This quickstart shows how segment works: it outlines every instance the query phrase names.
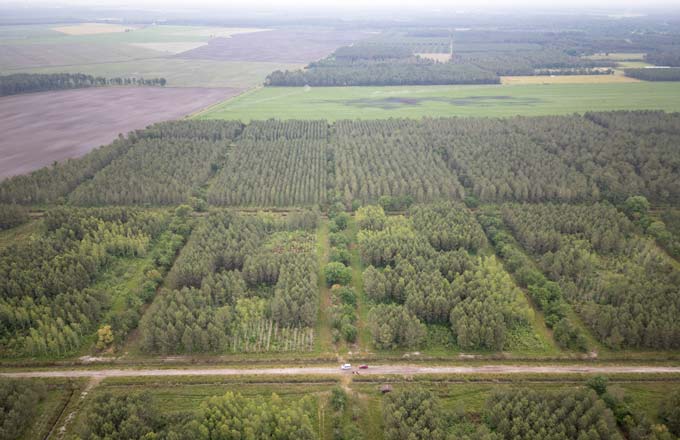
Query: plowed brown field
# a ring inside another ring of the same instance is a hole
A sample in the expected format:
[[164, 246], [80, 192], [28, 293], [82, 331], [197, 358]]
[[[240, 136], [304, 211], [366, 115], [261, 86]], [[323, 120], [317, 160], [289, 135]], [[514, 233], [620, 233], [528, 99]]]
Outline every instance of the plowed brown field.
[[94, 148], [111, 142], [118, 134], [145, 127], [153, 123], [170, 119], [176, 119], [238, 94], [242, 90], [231, 88], [211, 89], [205, 88], [115, 87], [109, 88], [93, 88], [63, 91], [27, 94], [0, 98], [0, 179], [13, 175], [22, 174], [65, 159], [81, 156]]

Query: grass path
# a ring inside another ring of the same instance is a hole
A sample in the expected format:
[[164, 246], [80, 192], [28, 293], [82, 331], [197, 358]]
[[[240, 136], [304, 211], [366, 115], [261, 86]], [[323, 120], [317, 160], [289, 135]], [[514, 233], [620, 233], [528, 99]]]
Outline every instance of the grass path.
[[4, 249], [12, 244], [17, 243], [26, 239], [33, 233], [37, 231], [42, 223], [40, 220], [33, 219], [26, 223], [6, 230], [0, 231], [0, 250]]
[[351, 254], [350, 266], [352, 270], [352, 287], [355, 291], [357, 295], [357, 341], [361, 352], [369, 351], [371, 342], [371, 338], [370, 331], [368, 327], [368, 319], [369, 305], [363, 289], [363, 273], [360, 255], [356, 240], [358, 229], [353, 216], [348, 223], [347, 234], [350, 239], [350, 256]]
[[320, 295], [319, 300], [319, 307], [315, 332], [314, 351], [318, 353], [335, 351], [333, 348], [330, 318], [328, 311], [331, 304], [331, 295], [330, 290], [327, 286], [325, 274], [323, 269], [328, 262], [329, 254], [328, 227], [328, 221], [322, 220], [317, 230], [317, 254], [319, 271], [318, 278], [318, 283]]
[[[543, 312], [539, 309], [532, 300], [526, 289], [520, 289], [524, 292], [526, 299], [533, 309], [535, 314], [533, 322], [533, 328], [538, 330], [540, 334], [550, 345], [553, 352], [558, 354], [561, 350], [557, 345], [554, 339], [552, 331], [546, 325]], [[595, 350], [599, 354], [609, 350], [595, 338], [593, 334], [580, 317], [573, 309], [572, 305], [565, 301], [567, 316], [585, 337], [591, 350]], [[530, 261], [534, 262], [534, 258], [527, 254], [521, 246], [515, 240], [513, 235], [504, 227], [505, 231], [513, 238], [513, 245], [517, 251], [523, 253]], [[504, 259], [498, 254], [498, 259], [505, 265]], [[516, 276], [511, 272], [507, 271], [514, 280]], [[534, 263], [534, 269], [542, 273]]]

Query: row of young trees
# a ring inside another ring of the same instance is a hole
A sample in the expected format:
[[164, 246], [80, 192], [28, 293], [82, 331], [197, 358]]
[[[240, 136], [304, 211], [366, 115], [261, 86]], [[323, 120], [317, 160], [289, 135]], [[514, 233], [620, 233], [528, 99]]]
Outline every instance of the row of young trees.
[[372, 301], [385, 304], [375, 308], [371, 319], [375, 344], [381, 348], [414, 347], [423, 342], [424, 330], [420, 323], [437, 324], [449, 324], [459, 347], [466, 349], [476, 348], [503, 349], [509, 332], [516, 328], [529, 326], [532, 311], [510, 277], [494, 257], [476, 257], [466, 252], [466, 247], [473, 251], [479, 249], [485, 241], [483, 232], [468, 210], [461, 205], [445, 203], [438, 205], [413, 207], [408, 218], [401, 216], [386, 218], [380, 207], [359, 208], [356, 221], [361, 229], [357, 241], [362, 258], [368, 266], [363, 275], [365, 292]]
[[375, 203], [385, 196], [397, 201], [431, 201], [472, 196], [482, 201], [622, 201], [632, 195], [642, 194], [655, 203], [676, 203], [680, 198], [679, 150], [675, 147], [680, 140], [680, 117], [676, 114], [644, 111], [595, 113], [567, 116], [521, 117], [506, 119], [450, 118], [416, 120], [339, 121], [330, 125], [323, 121], [255, 121], [244, 127], [238, 122], [184, 121], [153, 126], [77, 159], [0, 182], [0, 203], [36, 204], [65, 201], [67, 195], [76, 204], [176, 204], [194, 198], [220, 205], [292, 206], [344, 202], [348, 209], [356, 201]]
[[12, 95], [25, 93], [82, 88], [92, 87], [132, 85], [133, 86], [165, 86], [167, 82], [165, 78], [152, 78], [148, 79], [140, 78], [123, 78], [119, 77], [113, 78], [95, 77], [90, 75], [79, 73], [29, 74], [31, 73], [18, 73], [0, 77], [0, 96]]
[[225, 165], [217, 175], [208, 192], [208, 201], [212, 204], [226, 206], [242, 205], [267, 206], [307, 206], [325, 202], [327, 191], [326, 185], [327, 155], [325, 143], [314, 140], [304, 139], [289, 140], [280, 139], [275, 141], [258, 141], [242, 140], [233, 148]]
[[167, 226], [170, 218], [167, 214], [115, 208], [89, 209], [60, 208], [46, 212], [43, 222], [43, 229], [31, 240], [13, 244], [0, 252], [0, 348], [7, 355], [61, 355], [79, 349], [84, 339], [94, 330], [109, 302], [106, 292], [91, 289], [91, 284], [115, 257], [131, 257], [143, 255], [148, 251], [152, 240], [160, 235]]
[[673, 406], [680, 397], [678, 393], [673, 394], [663, 401], [659, 410], [660, 417], [665, 424], [654, 425], [640, 412], [632, 409], [629, 401], [620, 387], [607, 387], [607, 379], [603, 377], [592, 377], [582, 386], [552, 390], [539, 390], [526, 387], [498, 388], [487, 398], [481, 413], [470, 413], [461, 404], [453, 410], [444, 409], [444, 403], [438, 395], [422, 386], [409, 386], [386, 395], [383, 400], [383, 413], [384, 433], [386, 440], [413, 439], [507, 440], [514, 439], [541, 440], [545, 439], [566, 440], [620, 440], [624, 438], [639, 440], [671, 440], [677, 432], [680, 413]]
[[559, 284], [550, 280], [537, 268], [535, 263], [526, 253], [522, 251], [518, 243], [506, 229], [499, 214], [492, 209], [488, 209], [478, 214], [477, 218], [495, 249], [497, 254], [503, 259], [505, 268], [513, 274], [515, 279], [520, 286], [526, 289], [537, 307], [543, 311], [546, 324], [553, 330], [553, 338], [561, 347], [574, 350], [586, 351], [589, 347], [586, 336], [569, 317], [569, 307]]
[[318, 437], [311, 422], [315, 404], [307, 398], [297, 402], [286, 402], [274, 393], [268, 397], [246, 397], [238, 393], [228, 392], [223, 395], [211, 397], [201, 402], [197, 411], [170, 416], [161, 413], [159, 403], [148, 393], [136, 393], [124, 395], [105, 393], [97, 395], [88, 407], [85, 415], [87, 422], [83, 424], [77, 438], [84, 440], [131, 440], [154, 439], [179, 440], [247, 439], [258, 440], [272, 439], [285, 440], [312, 440]]
[[606, 204], [582, 205], [505, 205], [502, 214], [504, 220], [523, 247], [538, 259], [538, 265], [549, 278], [559, 283], [564, 295], [575, 307], [600, 341], [612, 347], [674, 348], [678, 346], [680, 306], [680, 274], [673, 261], [650, 240], [639, 236], [628, 219], [614, 207]]
[[[163, 162], [158, 159], [165, 155], [156, 151], [154, 161], [163, 165], [163, 171], [156, 170], [156, 166], [148, 163], [150, 153], [145, 152], [146, 147], [162, 147], [165, 143], [186, 145], [200, 140], [214, 142], [219, 145], [237, 137], [243, 128], [239, 121], [187, 121], [161, 122], [146, 129], [129, 133], [126, 139], [121, 135], [111, 144], [95, 149], [81, 158], [68, 160], [33, 172], [27, 175], [14, 176], [0, 182], [0, 203], [19, 204], [52, 204], [65, 202], [68, 195], [82, 183], [92, 186], [91, 179], [111, 163], [113, 171], [106, 171], [106, 185], [99, 185], [99, 177], [97, 181], [97, 189], [108, 195], [111, 200], [119, 200], [121, 204], [129, 204], [136, 200], [140, 200], [144, 203], [156, 203], [161, 189], [144, 197], [139, 196], [145, 189], [120, 179], [116, 180], [116, 176], [132, 172], [121, 167], [131, 166], [135, 172], [133, 182], [143, 181], [148, 184], [152, 175], [165, 175], [165, 179], [171, 179], [174, 172], [172, 161]], [[208, 169], [214, 172], [222, 164], [218, 161], [196, 164], [201, 169]], [[176, 158], [180, 166], [186, 167], [187, 163], [196, 163], [197, 159], [190, 156]], [[90, 195], [87, 203], [98, 204], [102, 203], [98, 195]], [[132, 157], [124, 157], [134, 147], [135, 151], [130, 153]], [[194, 153], [202, 153], [204, 150], [196, 149]], [[116, 159], [120, 159], [114, 167], [112, 162]], [[137, 165], [136, 160], [144, 160]], [[153, 188], [159, 187], [151, 182]]]
[[227, 154], [228, 144], [223, 141], [216, 142], [193, 139], [141, 139], [123, 156], [115, 160], [92, 179], [79, 186], [69, 197], [69, 201], [77, 205], [93, 206], [146, 204], [161, 205], [176, 205], [186, 202], [202, 184], [210, 178], [214, 172], [222, 166]]
[[333, 342], [339, 342], [341, 338], [350, 343], [356, 342], [357, 336], [357, 294], [353, 288], [349, 286], [352, 280], [352, 269], [348, 267], [351, 263], [351, 257], [349, 246], [351, 239], [351, 233], [348, 229], [349, 221], [349, 215], [341, 209], [329, 211], [329, 228], [331, 233], [329, 237], [330, 246], [329, 258], [330, 262], [325, 266], [324, 271], [326, 282], [331, 288], [331, 305], [330, 310], [331, 324], [333, 328]]
[[0, 202], [4, 203], [29, 205], [34, 204], [51, 204], [64, 202], [67, 195], [79, 185], [92, 177], [116, 158], [121, 156], [131, 148], [136, 138], [136, 134], [132, 133], [126, 138], [121, 136], [110, 144], [98, 148], [79, 159], [71, 159], [34, 171], [29, 174], [10, 177], [0, 182]]
[[485, 411], [485, 420], [490, 429], [501, 439], [521, 438], [526, 439], [539, 439], [622, 440], [612, 413], [594, 391], [583, 388], [560, 391], [538, 391], [526, 389], [497, 390], [487, 401]]
[[545, 146], [534, 141], [532, 134], [541, 130], [540, 119], [531, 119], [532, 131], [526, 134], [520, 132], [519, 125], [524, 121], [520, 118], [508, 120], [468, 119], [459, 119], [454, 122], [443, 119], [427, 120], [423, 125], [423, 134], [433, 148], [439, 151], [450, 168], [456, 172], [468, 193], [483, 201], [509, 200], [529, 200], [533, 201], [554, 200], [569, 200], [591, 197], [596, 188], [589, 184], [587, 177], [575, 169], [567, 165], [559, 156], [546, 151]]
[[308, 330], [315, 322], [318, 302], [317, 267], [313, 235], [300, 229], [314, 230], [319, 214], [305, 213], [284, 220], [264, 215], [247, 216], [224, 211], [210, 213], [197, 228], [180, 254], [168, 277], [169, 289], [159, 295], [141, 321], [142, 345], [147, 351], [164, 353], [197, 352], [306, 350], [310, 348], [312, 333]]
[[421, 123], [417, 121], [395, 120], [385, 121], [338, 121], [334, 127], [334, 135], [331, 141], [335, 166], [333, 180], [336, 195], [350, 207], [353, 200], [360, 200], [365, 203], [377, 201], [381, 196], [401, 197], [410, 196], [417, 202], [421, 202], [445, 199], [462, 199], [464, 192], [455, 174], [448, 169], [426, 138], [422, 137]]

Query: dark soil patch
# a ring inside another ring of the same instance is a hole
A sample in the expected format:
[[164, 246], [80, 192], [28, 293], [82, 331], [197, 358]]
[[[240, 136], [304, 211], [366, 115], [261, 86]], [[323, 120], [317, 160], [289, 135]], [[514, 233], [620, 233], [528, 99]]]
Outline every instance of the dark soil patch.
[[153, 123], [181, 117], [238, 94], [242, 90], [236, 89], [133, 87], [116, 87], [112, 88], [94, 88], [18, 95], [0, 98], [0, 178], [26, 173], [58, 161], [81, 156], [94, 148], [109, 143], [122, 133], [144, 128]]
[[328, 55], [341, 46], [346, 45], [366, 35], [360, 32], [327, 30], [273, 30], [235, 35], [229, 38], [213, 38], [207, 45], [178, 54], [176, 58], [191, 59], [200, 59], [230, 61], [251, 61], [293, 63], [305, 63], [320, 59]]

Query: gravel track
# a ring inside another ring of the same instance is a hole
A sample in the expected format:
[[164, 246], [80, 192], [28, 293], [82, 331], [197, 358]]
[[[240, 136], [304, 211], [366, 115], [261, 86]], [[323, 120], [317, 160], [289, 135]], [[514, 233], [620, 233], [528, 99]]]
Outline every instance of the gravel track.
[[[545, 365], [541, 366], [519, 365], [447, 366], [439, 366], [433, 367], [400, 365], [398, 366], [373, 366], [365, 370], [352, 370], [359, 371], [361, 375], [400, 375], [443, 374], [566, 374], [571, 373], [594, 374], [637, 374], [680, 373], [680, 367], [646, 366], [593, 366], [571, 365]], [[352, 371], [342, 371], [337, 367], [293, 367], [291, 368], [202, 368], [180, 369], [117, 369], [79, 370], [50, 370], [0, 373], [0, 376], [18, 378], [61, 378], [68, 377], [72, 378], [87, 377], [101, 378], [122, 377], [201, 376], [267, 375], [275, 376], [298, 375], [351, 375]]]

